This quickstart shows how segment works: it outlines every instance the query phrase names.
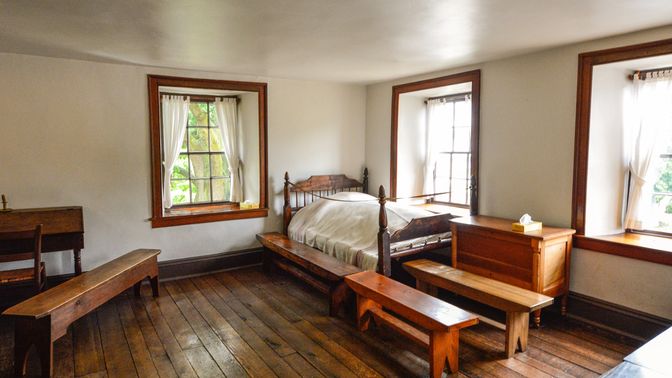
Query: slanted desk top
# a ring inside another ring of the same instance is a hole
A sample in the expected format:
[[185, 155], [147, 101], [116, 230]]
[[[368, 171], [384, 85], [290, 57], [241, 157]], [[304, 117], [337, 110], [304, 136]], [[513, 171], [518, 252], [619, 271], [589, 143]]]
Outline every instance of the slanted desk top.
[[[43, 224], [43, 237], [42, 252], [49, 252], [73, 250], [74, 256], [75, 274], [81, 274], [81, 251], [84, 247], [83, 233], [84, 233], [82, 206], [68, 206], [66, 207], [32, 208], [28, 209], [17, 209], [7, 212], [0, 212], [0, 231], [12, 231], [30, 229], [34, 228], [37, 224]], [[15, 246], [2, 244], [0, 248], [11, 249]]]

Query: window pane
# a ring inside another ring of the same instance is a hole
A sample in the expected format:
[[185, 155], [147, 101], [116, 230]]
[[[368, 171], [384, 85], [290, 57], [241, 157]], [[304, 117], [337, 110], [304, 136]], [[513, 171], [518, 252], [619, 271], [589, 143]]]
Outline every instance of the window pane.
[[210, 129], [210, 151], [214, 152], [218, 152], [223, 151], [223, 143], [222, 139], [221, 130], [217, 127], [218, 128], [214, 128]]
[[212, 127], [218, 127], [217, 123], [216, 112], [215, 103], [210, 101], [209, 106], [209, 126]]
[[189, 109], [188, 126], [208, 126], [208, 114], [207, 103], [201, 102], [190, 102]]
[[230, 179], [226, 178], [227, 179], [212, 179], [212, 200], [215, 202], [220, 202], [229, 201], [230, 197]]
[[190, 155], [190, 159], [191, 175], [192, 178], [210, 178], [210, 172], [209, 155]]
[[190, 200], [189, 199], [189, 180], [171, 180], [170, 188], [173, 205], [188, 204]]
[[455, 127], [471, 127], [471, 101], [459, 101], [455, 103]]
[[452, 130], [453, 120], [453, 102], [442, 104], [434, 113], [432, 113], [431, 123], [436, 126], [432, 129], [436, 132], [432, 136], [433, 140], [439, 151], [452, 151], [452, 142], [453, 134]]
[[444, 153], [438, 155], [436, 167], [436, 177], [450, 177], [450, 170], [451, 154]]
[[204, 128], [188, 128], [188, 132], [189, 144], [190, 152], [208, 152], [208, 129]]
[[459, 179], [467, 179], [468, 177], [467, 168], [468, 170], [468, 154], [454, 154], [452, 164], [452, 177]]
[[456, 127], [455, 130], [455, 138], [454, 151], [466, 152], [470, 152], [470, 131], [471, 131], [469, 127]]
[[[435, 193], [450, 192], [450, 180], [447, 176], [445, 177], [437, 177], [435, 181]], [[450, 198], [448, 193], [443, 195], [435, 196], [436, 201], [448, 202]]]
[[210, 189], [210, 179], [200, 179], [198, 180], [192, 180], [192, 203], [198, 203], [211, 202]]
[[186, 152], [188, 151], [187, 146], [188, 137], [188, 133], [185, 133], [185, 134], [182, 145], [180, 149], [180, 152]]
[[213, 177], [226, 177], [230, 176], [230, 174], [227, 160], [224, 154], [211, 154], [212, 174]]
[[188, 166], [188, 155], [184, 154], [180, 154], [176, 163], [173, 169], [171, 178], [176, 179], [186, 179], [189, 177]]
[[453, 179], [451, 183], [451, 202], [459, 204], [467, 204], [467, 180], [459, 179]]

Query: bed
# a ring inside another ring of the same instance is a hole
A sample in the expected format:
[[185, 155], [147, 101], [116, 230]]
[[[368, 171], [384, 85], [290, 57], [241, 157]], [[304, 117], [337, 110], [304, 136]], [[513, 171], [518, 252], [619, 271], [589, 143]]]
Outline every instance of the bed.
[[[399, 266], [402, 259], [407, 260], [429, 251], [450, 247], [450, 219], [455, 216], [448, 214], [435, 214], [416, 206], [404, 205], [390, 200], [386, 197], [384, 188], [380, 185], [378, 197], [368, 195], [368, 170], [365, 169], [362, 182], [343, 175], [320, 175], [312, 176], [305, 181], [290, 182], [289, 175], [285, 173], [283, 215], [283, 233], [291, 239], [296, 240], [347, 263], [355, 265], [364, 270], [373, 270], [390, 277], [393, 272], [393, 266]], [[395, 268], [395, 274], [403, 270]]]

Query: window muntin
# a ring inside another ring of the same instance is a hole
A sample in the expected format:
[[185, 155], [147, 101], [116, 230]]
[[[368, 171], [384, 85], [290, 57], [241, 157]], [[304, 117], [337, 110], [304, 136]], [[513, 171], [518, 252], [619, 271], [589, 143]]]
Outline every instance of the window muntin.
[[230, 176], [227, 158], [223, 150], [221, 131], [217, 125], [214, 99], [192, 100], [189, 106], [189, 110], [187, 128], [178, 160], [174, 168], [171, 178], [171, 195], [174, 206], [178, 206], [220, 203], [225, 203], [230, 195]]
[[441, 116], [435, 119], [441, 125], [437, 129], [436, 141], [429, 141], [435, 144], [437, 151], [437, 160], [434, 170], [434, 185], [436, 193], [448, 192], [449, 193], [436, 196], [433, 201], [448, 204], [454, 206], [467, 208], [471, 205], [469, 193], [471, 184], [470, 174], [471, 170], [471, 106], [468, 95], [459, 96], [449, 96], [442, 99], [442, 107]]

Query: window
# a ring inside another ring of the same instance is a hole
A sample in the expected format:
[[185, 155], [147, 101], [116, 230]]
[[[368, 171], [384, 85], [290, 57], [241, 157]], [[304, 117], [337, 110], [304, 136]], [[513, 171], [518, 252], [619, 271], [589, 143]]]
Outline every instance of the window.
[[[471, 183], [470, 176], [471, 146], [471, 105], [470, 94], [462, 94], [430, 99], [427, 102], [428, 113], [434, 111], [436, 117], [428, 117], [428, 128], [432, 128], [436, 131], [427, 143], [434, 143], [434, 150], [436, 150], [436, 157], [433, 169], [434, 193], [447, 193], [434, 197], [434, 202], [440, 202], [459, 207], [469, 207], [470, 201], [469, 191]], [[430, 107], [438, 108], [430, 110]]]
[[214, 98], [202, 98], [196, 101], [192, 95], [189, 106], [186, 131], [178, 159], [173, 169], [173, 173], [171, 177], [170, 191], [174, 208], [175, 206], [208, 203], [220, 203], [229, 202], [231, 190], [231, 180], [227, 158], [224, 152], [221, 130], [217, 125], [216, 119]]
[[149, 92], [152, 176], [152, 228], [266, 216], [268, 212], [266, 132], [266, 83], [211, 80], [148, 75]]
[[[439, 206], [429, 205], [440, 211], [446, 211], [458, 216], [478, 214], [478, 157], [479, 135], [480, 93], [480, 69], [443, 77], [393, 86], [392, 103], [391, 156], [390, 167], [390, 193], [392, 197], [406, 199], [422, 194], [446, 193], [432, 197], [423, 197]], [[415, 203], [416, 199], [410, 199], [410, 203]]]
[[[668, 106], [672, 98], [672, 81], [650, 80], [651, 83], [662, 83], [670, 89], [661, 91], [656, 86], [642, 86], [649, 80], [647, 75], [638, 85], [627, 75], [643, 69], [641, 73], [654, 72], [656, 80], [672, 64], [672, 39], [580, 54], [577, 99], [572, 226], [577, 230], [574, 247], [672, 266], [672, 215], [670, 185], [672, 178], [672, 135], [672, 109]], [[625, 105], [623, 112], [617, 110]]]

